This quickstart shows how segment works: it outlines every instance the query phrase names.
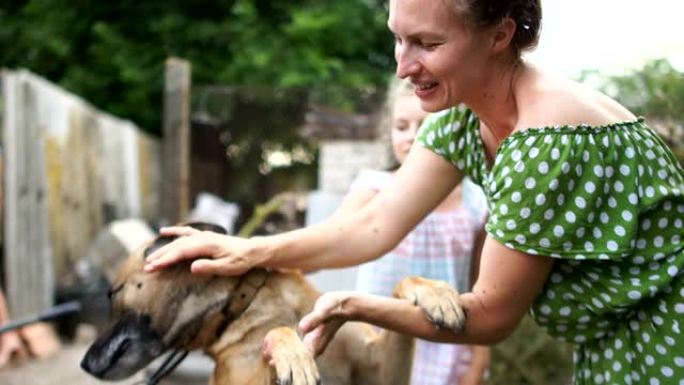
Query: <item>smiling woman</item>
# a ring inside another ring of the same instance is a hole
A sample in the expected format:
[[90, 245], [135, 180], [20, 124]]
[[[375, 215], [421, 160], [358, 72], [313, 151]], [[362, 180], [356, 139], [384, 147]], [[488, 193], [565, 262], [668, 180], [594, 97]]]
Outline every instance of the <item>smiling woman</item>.
[[684, 172], [669, 149], [644, 121], [605, 95], [569, 80], [556, 78], [522, 60], [519, 52], [534, 43], [541, 15], [539, 0], [499, 1], [475, 0], [391, 0], [388, 26], [396, 37], [397, 76], [411, 80], [424, 110], [435, 112], [424, 121], [413, 147], [390, 184], [359, 210], [304, 229], [272, 236], [250, 238], [212, 237], [210, 243], [182, 228], [165, 229], [164, 233], [184, 236], [149, 257], [148, 272], [203, 255], [190, 266], [195, 274], [238, 274], [256, 266], [314, 269], [347, 266], [374, 259], [391, 249], [467, 175], [484, 189], [490, 210], [478, 279], [471, 291], [457, 295], [448, 290], [439, 295], [450, 306], [439, 307], [448, 315], [455, 308], [466, 309], [466, 321], [449, 325], [424, 315], [433, 313], [418, 301], [419, 306], [357, 293], [326, 293], [300, 324], [311, 350], [322, 351], [343, 320], [362, 320], [430, 340], [474, 344], [493, 344], [507, 338], [527, 311], [554, 336], [575, 342], [574, 384], [615, 383], [671, 384], [684, 377], [682, 326], [684, 322], [684, 224]]

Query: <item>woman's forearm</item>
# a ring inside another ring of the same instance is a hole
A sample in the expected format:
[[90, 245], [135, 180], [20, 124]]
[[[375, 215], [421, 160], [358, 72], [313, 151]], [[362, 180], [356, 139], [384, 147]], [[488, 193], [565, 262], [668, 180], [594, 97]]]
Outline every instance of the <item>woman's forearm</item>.
[[253, 238], [253, 248], [251, 252], [263, 267], [286, 268], [295, 268], [307, 271], [328, 268], [334, 268], [354, 266], [381, 256], [400, 240], [403, 234], [382, 225], [380, 220], [369, 210], [363, 209], [356, 215], [344, 215], [331, 218], [323, 222], [306, 228], [272, 236], [258, 237]]
[[506, 337], [513, 329], [516, 324], [512, 326], [496, 321], [497, 315], [482, 306], [476, 296], [471, 293], [465, 293], [460, 296], [460, 303], [465, 308], [467, 316], [465, 326], [462, 331], [453, 331], [438, 327], [428, 319], [422, 309], [405, 300], [355, 293], [342, 303], [341, 312], [349, 319], [371, 323], [381, 327], [427, 340], [438, 342], [485, 345], [496, 343]]

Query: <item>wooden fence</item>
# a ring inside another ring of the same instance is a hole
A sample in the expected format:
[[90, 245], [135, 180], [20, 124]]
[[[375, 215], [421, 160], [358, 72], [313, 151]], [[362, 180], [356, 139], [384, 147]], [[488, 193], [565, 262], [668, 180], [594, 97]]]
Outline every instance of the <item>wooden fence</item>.
[[4, 207], [3, 212], [4, 284], [14, 317], [31, 315], [52, 305], [55, 281], [83, 257], [98, 232], [113, 219], [130, 217], [157, 219], [159, 210], [160, 146], [157, 140], [145, 134], [130, 122], [102, 113], [81, 99], [26, 71], [4, 71], [2, 75], [3, 119]]

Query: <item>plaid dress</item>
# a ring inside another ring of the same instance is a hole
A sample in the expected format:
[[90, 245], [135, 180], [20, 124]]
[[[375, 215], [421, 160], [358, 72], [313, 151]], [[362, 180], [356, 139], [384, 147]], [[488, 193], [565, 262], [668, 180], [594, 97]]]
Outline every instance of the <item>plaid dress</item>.
[[[394, 286], [402, 279], [408, 276], [417, 276], [446, 281], [462, 292], [469, 291], [470, 285], [469, 277], [471, 256], [477, 235], [484, 225], [486, 214], [485, 198], [480, 188], [468, 180], [464, 180], [463, 185], [462, 203], [458, 208], [448, 211], [431, 213], [393, 250], [379, 259], [364, 264], [359, 267], [357, 290], [380, 295], [391, 296]], [[470, 367], [471, 355], [471, 348], [465, 345], [443, 344], [418, 340], [416, 346], [411, 385], [456, 385], [459, 376]], [[351, 190], [358, 189], [382, 190], [392, 178], [390, 173], [377, 171], [363, 171], [351, 186]]]

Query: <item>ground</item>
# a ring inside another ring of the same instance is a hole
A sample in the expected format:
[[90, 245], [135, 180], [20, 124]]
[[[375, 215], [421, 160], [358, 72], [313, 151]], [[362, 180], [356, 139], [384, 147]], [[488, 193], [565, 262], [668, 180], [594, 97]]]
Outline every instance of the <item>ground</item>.
[[[100, 381], [89, 375], [80, 368], [80, 361], [87, 349], [88, 345], [84, 343], [75, 343], [73, 344], [65, 344], [57, 354], [51, 357], [39, 360], [29, 360], [19, 365], [8, 368], [4, 368], [0, 370], [0, 384], [5, 385], [92, 385], [113, 384]], [[116, 384], [123, 385], [132, 385], [137, 381], [141, 380], [143, 376], [138, 376], [128, 380]]]
[[[98, 380], [88, 374], [80, 368], [80, 362], [96, 334], [94, 328], [88, 325], [80, 325], [74, 341], [69, 343], [64, 343], [58, 353], [48, 358], [28, 360], [19, 365], [0, 369], [0, 384], [5, 385], [108, 385], [143, 385], [145, 377], [142, 372], [131, 378], [120, 382], [107, 382]], [[158, 385], [208, 385], [208, 378], [213, 368], [213, 362], [201, 352], [192, 352], [177, 369], [162, 380]], [[152, 363], [150, 367], [159, 367], [163, 358]]]

